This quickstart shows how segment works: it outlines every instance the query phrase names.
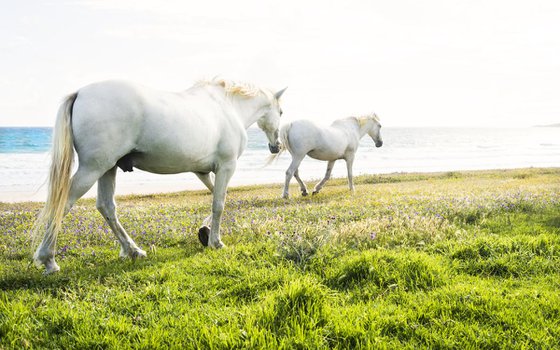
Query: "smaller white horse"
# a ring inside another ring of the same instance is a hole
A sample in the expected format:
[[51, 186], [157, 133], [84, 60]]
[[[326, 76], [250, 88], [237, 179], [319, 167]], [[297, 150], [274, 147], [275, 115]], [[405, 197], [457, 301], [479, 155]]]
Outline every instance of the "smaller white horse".
[[315, 186], [312, 194], [317, 194], [329, 179], [336, 160], [342, 159], [346, 161], [348, 176], [348, 183], [350, 190], [354, 191], [352, 176], [352, 167], [355, 155], [358, 148], [360, 139], [367, 134], [371, 137], [377, 147], [381, 147], [383, 143], [380, 132], [381, 126], [377, 115], [373, 114], [368, 116], [356, 117], [350, 117], [334, 121], [329, 127], [320, 127], [308, 120], [297, 120], [282, 126], [278, 137], [282, 145], [281, 152], [273, 156], [275, 160], [283, 150], [288, 150], [292, 156], [292, 161], [286, 172], [285, 184], [282, 197], [289, 198], [289, 184], [293, 175], [298, 182], [303, 196], [308, 194], [306, 186], [299, 176], [298, 167], [306, 155], [315, 159], [328, 161], [325, 177]]

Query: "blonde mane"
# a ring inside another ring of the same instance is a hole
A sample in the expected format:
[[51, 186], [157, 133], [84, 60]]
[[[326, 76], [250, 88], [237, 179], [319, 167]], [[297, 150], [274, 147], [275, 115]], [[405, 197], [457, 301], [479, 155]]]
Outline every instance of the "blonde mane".
[[208, 80], [202, 80], [196, 83], [199, 85], [210, 85], [219, 86], [224, 88], [225, 92], [229, 94], [234, 95], [245, 97], [256, 97], [262, 94], [269, 96], [266, 91], [251, 84], [238, 82], [233, 81], [219, 78], [215, 78]]
[[378, 116], [374, 113], [371, 114], [357, 117], [352, 117], [356, 119], [360, 128], [364, 127], [368, 120], [372, 120], [378, 123], [380, 122]]

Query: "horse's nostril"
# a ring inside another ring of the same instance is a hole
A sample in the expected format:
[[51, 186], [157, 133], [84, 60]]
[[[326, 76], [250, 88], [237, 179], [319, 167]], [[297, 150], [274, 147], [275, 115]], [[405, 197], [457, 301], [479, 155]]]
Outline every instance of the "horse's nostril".
[[278, 145], [273, 145], [269, 144], [269, 149], [271, 153], [275, 154], [279, 153], [279, 149]]

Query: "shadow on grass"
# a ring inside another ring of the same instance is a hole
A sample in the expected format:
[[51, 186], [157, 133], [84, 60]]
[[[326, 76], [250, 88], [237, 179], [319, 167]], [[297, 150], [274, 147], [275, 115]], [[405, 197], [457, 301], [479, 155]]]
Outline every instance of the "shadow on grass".
[[545, 224], [550, 227], [556, 229], [560, 229], [560, 216], [555, 216], [557, 217], [553, 217], [545, 221], [544, 224]]
[[60, 259], [61, 272], [50, 275], [44, 275], [43, 270], [34, 266], [30, 260], [28, 264], [20, 260], [21, 268], [13, 270], [6, 276], [0, 277], [0, 290], [5, 291], [30, 290], [43, 291], [50, 291], [56, 295], [55, 289], [65, 290], [70, 287], [102, 281], [110, 276], [144, 270], [156, 270], [166, 264], [172, 262], [192, 257], [203, 252], [205, 248], [198, 244], [187, 250], [178, 248], [167, 248], [152, 254], [148, 253], [148, 258], [135, 260], [109, 257], [110, 253], [103, 253], [94, 257], [90, 256], [70, 259]]
[[231, 198], [226, 205], [225, 214], [241, 210], [251, 211], [256, 208], [267, 209], [273, 209], [278, 208], [283, 209], [288, 206], [295, 205], [317, 205], [327, 203], [341, 199], [347, 199], [352, 198], [352, 194], [348, 189], [335, 186], [325, 187], [321, 193], [315, 195], [301, 196], [300, 192], [294, 190], [290, 191], [291, 195], [289, 199], [284, 199], [279, 196], [271, 198], [263, 198], [237, 199]]

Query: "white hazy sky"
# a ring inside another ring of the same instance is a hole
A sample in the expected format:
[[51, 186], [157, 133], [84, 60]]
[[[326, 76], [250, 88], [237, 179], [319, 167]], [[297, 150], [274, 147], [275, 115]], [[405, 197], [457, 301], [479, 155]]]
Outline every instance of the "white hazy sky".
[[91, 82], [114, 78], [131, 80], [160, 89], [176, 91], [186, 89], [199, 79], [219, 76], [253, 83], [275, 89], [289, 87], [282, 100], [286, 119], [308, 118], [323, 121], [376, 111], [385, 126], [525, 126], [560, 122], [560, 0], [482, 0], [302, 1], [256, 1], [70, 0], [0, 0], [0, 126], [51, 126], [59, 103], [63, 96]]

